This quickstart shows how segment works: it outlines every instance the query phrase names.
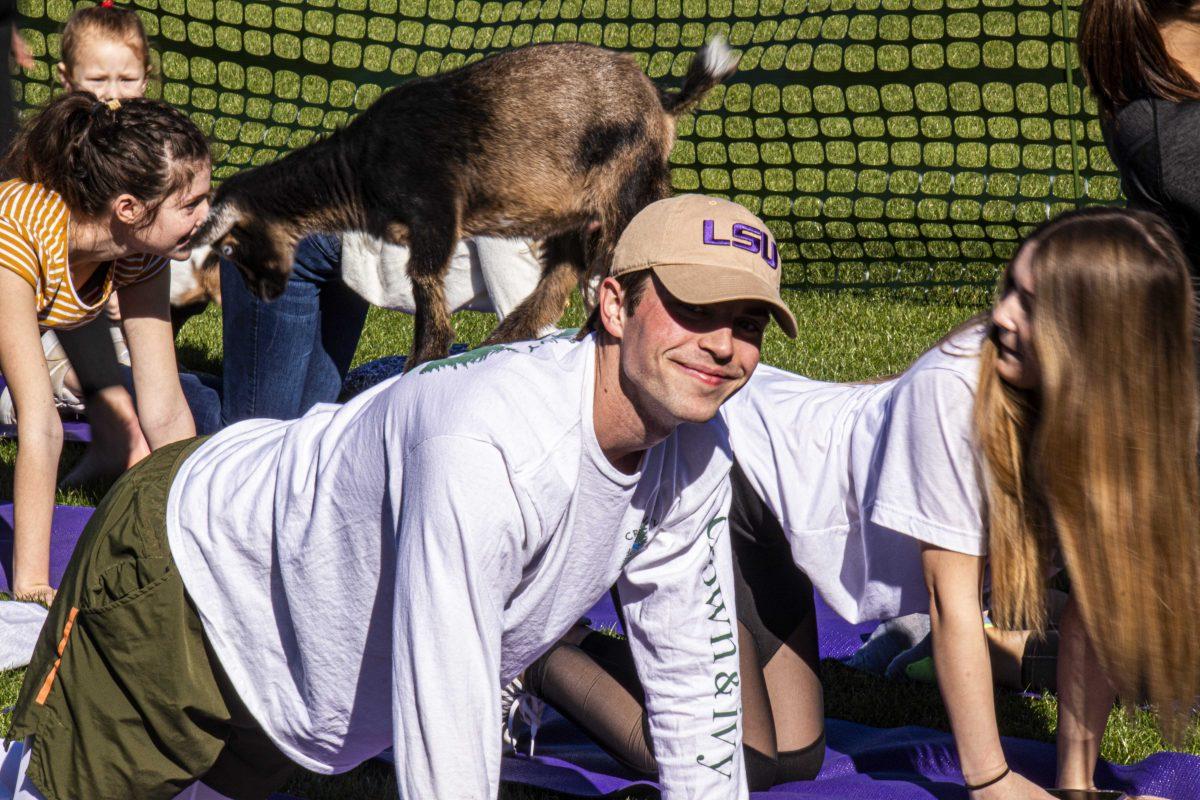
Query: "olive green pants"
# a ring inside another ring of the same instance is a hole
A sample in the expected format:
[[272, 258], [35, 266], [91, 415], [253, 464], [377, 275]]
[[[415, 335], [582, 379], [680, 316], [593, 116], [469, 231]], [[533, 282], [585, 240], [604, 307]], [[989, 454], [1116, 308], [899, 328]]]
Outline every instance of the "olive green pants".
[[243, 706], [212, 651], [169, 551], [165, 520], [167, 494], [178, 467], [202, 440], [191, 440], [161, 448], [122, 477], [102, 501], [84, 531], [72, 557], [29, 666], [13, 718], [9, 739], [33, 736], [27, 777], [50, 800], [117, 799], [168, 800], [197, 780], [236, 800], [264, 798], [281, 784], [293, 766], [268, 739]]

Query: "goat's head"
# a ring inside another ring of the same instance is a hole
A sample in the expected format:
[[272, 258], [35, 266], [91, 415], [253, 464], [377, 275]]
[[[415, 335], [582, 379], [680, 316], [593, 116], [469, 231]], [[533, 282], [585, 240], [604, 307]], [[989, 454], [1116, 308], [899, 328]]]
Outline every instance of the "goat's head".
[[210, 245], [220, 258], [232, 262], [237, 268], [251, 293], [263, 300], [271, 300], [280, 296], [285, 289], [292, 269], [295, 250], [299, 236], [292, 225], [280, 221], [268, 220], [252, 212], [242, 210], [234, 201], [222, 199], [219, 193], [208, 218], [192, 240], [193, 247]]

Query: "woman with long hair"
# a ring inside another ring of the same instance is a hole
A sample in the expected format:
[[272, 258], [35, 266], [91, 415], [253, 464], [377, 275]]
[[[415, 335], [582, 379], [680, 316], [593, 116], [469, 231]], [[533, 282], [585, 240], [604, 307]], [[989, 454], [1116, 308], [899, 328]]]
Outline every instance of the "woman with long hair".
[[[1192, 631], [1200, 612], [1200, 481], [1197, 460], [1200, 412], [1193, 338], [1194, 312], [1186, 259], [1169, 227], [1150, 213], [1108, 208], [1073, 212], [1046, 224], [1025, 240], [1002, 280], [995, 308], [955, 330], [896, 378], [868, 384], [830, 384], [763, 366], [724, 410], [737, 463], [730, 523], [736, 566], [746, 765], [754, 788], [816, 776], [823, 756], [823, 715], [811, 587], [851, 622], [891, 618], [926, 608], [931, 616], [934, 662], [971, 798], [1048, 798], [1046, 791], [1009, 769], [1000, 742], [993, 701], [993, 671], [981, 597], [990, 590], [990, 617], [1001, 630], [1023, 631], [1034, 648], [1047, 627], [1047, 578], [1061, 569], [1072, 586], [1058, 629], [1058, 788], [1092, 790], [1100, 743], [1114, 699], [1155, 705], [1168, 733], [1178, 732], [1200, 690], [1200, 639]], [[655, 764], [642, 732], [636, 681], [618, 639], [577, 630], [525, 673], [525, 687], [582, 726], [613, 756], [650, 774]]]
[[1200, 162], [1200, 5], [1192, 0], [1085, 0], [1081, 12], [1077, 43], [1084, 75], [1099, 107], [1101, 125], [1107, 146], [1120, 173], [1123, 189], [1131, 207], [1154, 211], [1169, 221], [1182, 242], [1194, 274], [1200, 269], [1200, 189], [1193, 177]]
[[101, 101], [91, 93], [75, 92], [55, 99], [25, 124], [4, 164], [14, 178], [0, 184], [0, 367], [16, 410], [19, 444], [15, 466], [12, 592], [19, 597], [50, 602], [49, 548], [56, 475], [63, 437], [41, 335], [55, 329], [66, 344], [86, 397], [122, 392], [111, 338], [86, 336], [115, 290], [120, 292], [141, 426], [151, 450], [196, 435], [196, 423], [179, 378], [169, 317], [169, 259], [188, 256], [190, 235], [201, 225], [208, 207], [211, 157], [204, 135], [185, 115], [160, 102], [141, 98]]

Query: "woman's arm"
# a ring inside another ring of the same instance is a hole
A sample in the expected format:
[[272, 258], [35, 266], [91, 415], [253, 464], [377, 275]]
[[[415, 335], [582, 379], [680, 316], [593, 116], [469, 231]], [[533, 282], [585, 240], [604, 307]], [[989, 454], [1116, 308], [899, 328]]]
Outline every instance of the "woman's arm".
[[1057, 683], [1059, 692], [1057, 744], [1058, 748], [1058, 786], [1062, 788], [1081, 789], [1095, 788], [1093, 780], [1101, 742], [1115, 697], [1115, 691], [1101, 670], [1099, 659], [1085, 630], [1073, 595], [1068, 599], [1060, 625], [1060, 638], [1057, 667]]
[[49, 374], [41, 344], [34, 289], [23, 278], [8, 269], [0, 268], [0, 370], [7, 383], [16, 409], [19, 444], [15, 468], [14, 507], [14, 562], [13, 591], [15, 595], [49, 599], [52, 595], [49, 585], [49, 546], [57, 470], [63, 439], [62, 425], [55, 408]]
[[120, 289], [120, 302], [124, 328], [130, 353], [139, 418], [143, 432], [152, 450], [170, 443], [195, 436], [195, 424], [180, 384], [176, 359], [173, 333], [169, 313], [169, 269], [163, 269], [150, 279]]
[[934, 659], [939, 685], [950, 721], [965, 782], [968, 786], [984, 784], [1002, 775], [1002, 779], [971, 793], [972, 800], [991, 800], [1001, 798], [1034, 798], [1049, 800], [1049, 794], [1016, 773], [1010, 772], [1001, 745], [996, 718], [991, 664], [982, 619], [981, 594], [984, 559], [927, 545], [923, 549], [922, 557], [926, 583], [929, 590]]

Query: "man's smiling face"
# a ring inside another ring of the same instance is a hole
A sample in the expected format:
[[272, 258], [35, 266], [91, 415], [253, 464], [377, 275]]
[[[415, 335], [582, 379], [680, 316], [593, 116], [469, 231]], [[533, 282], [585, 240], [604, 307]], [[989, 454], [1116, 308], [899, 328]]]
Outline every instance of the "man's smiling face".
[[643, 417], [666, 431], [684, 422], [701, 423], [713, 418], [723, 402], [746, 383], [759, 361], [762, 337], [771, 315], [768, 306], [760, 301], [730, 301], [706, 305], [686, 305], [670, 295], [657, 278], [651, 275], [642, 297], [624, 324], [620, 359], [622, 376]]

